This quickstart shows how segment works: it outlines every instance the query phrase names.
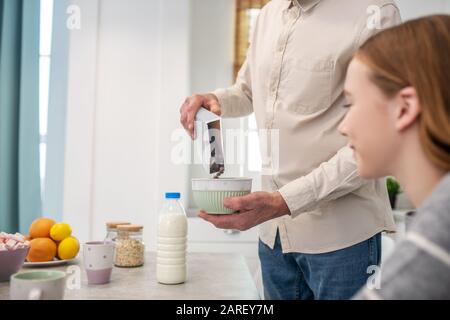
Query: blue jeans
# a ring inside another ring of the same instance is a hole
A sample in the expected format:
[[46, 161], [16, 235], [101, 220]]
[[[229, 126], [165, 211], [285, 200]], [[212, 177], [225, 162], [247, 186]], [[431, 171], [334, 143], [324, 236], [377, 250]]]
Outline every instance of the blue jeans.
[[370, 265], [379, 265], [381, 261], [381, 233], [377, 234], [369, 239], [347, 248], [331, 252], [318, 254], [290, 253], [282, 253], [278, 231], [273, 251], [259, 239], [259, 256], [261, 263], [265, 299], [274, 300], [309, 300], [313, 299], [322, 300], [339, 300], [351, 298], [360, 288], [366, 284], [368, 277], [372, 275], [366, 271]]

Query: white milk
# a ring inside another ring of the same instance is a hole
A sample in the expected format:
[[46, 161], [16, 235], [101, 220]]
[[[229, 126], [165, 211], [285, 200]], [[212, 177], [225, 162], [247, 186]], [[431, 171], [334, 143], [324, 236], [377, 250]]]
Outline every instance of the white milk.
[[187, 277], [186, 264], [187, 234], [187, 218], [183, 207], [179, 200], [179, 194], [175, 193], [167, 193], [165, 202], [160, 212], [157, 242], [157, 281], [164, 284], [177, 284], [185, 282]]

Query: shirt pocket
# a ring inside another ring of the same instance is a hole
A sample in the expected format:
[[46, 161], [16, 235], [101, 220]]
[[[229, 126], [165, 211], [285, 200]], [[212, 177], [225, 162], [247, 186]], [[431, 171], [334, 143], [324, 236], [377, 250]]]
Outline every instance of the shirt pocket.
[[294, 61], [293, 66], [294, 70], [291, 70], [291, 77], [290, 81], [292, 99], [289, 104], [289, 109], [297, 113], [304, 114], [311, 114], [326, 109], [331, 105], [332, 89], [332, 80], [334, 69], [334, 60], [324, 59], [302, 58]]

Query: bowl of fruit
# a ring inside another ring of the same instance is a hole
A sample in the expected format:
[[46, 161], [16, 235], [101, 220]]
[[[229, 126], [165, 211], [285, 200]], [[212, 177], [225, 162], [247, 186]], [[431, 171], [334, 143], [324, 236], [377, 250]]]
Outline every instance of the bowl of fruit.
[[37, 266], [52, 266], [66, 263], [75, 259], [79, 251], [80, 247], [78, 240], [72, 234], [72, 229], [69, 224], [63, 222], [57, 223], [52, 219], [46, 218], [38, 218], [30, 225], [29, 232], [29, 249], [24, 266], [28, 267]]
[[9, 234], [1, 231], [0, 236], [0, 282], [9, 281], [11, 275], [19, 271], [22, 267], [24, 263], [29, 250], [29, 242], [26, 237], [18, 233], [14, 234]]

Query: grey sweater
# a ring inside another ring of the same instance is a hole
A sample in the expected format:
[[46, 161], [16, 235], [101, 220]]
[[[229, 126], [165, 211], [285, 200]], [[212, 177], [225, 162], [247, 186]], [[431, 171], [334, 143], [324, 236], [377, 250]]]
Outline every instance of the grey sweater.
[[367, 286], [363, 287], [353, 299], [450, 299], [450, 173], [447, 173], [430, 195], [418, 209], [416, 218], [404, 238], [396, 247], [394, 252], [381, 267], [381, 281], [379, 289], [371, 289]]

